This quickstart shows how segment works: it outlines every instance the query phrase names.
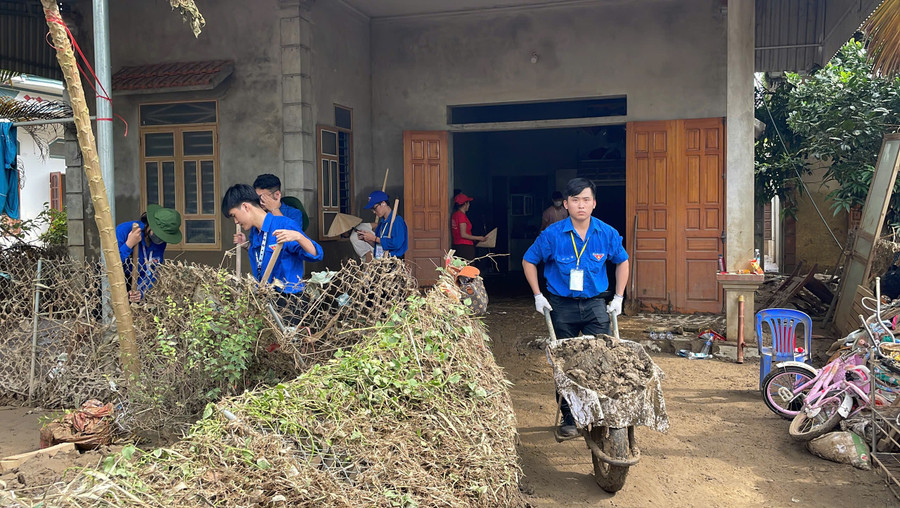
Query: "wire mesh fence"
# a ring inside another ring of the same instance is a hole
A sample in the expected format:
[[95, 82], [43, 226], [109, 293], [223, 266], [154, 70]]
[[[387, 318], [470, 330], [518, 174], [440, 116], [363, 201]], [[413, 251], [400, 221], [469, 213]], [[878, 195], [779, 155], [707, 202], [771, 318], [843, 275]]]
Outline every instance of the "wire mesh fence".
[[141, 368], [138, 379], [124, 380], [119, 361], [119, 344], [114, 322], [105, 317], [100, 264], [77, 261], [28, 247], [0, 250], [0, 402], [53, 408], [72, 408], [91, 398], [115, 403], [119, 430], [131, 433], [179, 429], [191, 423], [208, 402], [254, 387], [292, 379], [312, 365], [332, 356], [335, 350], [355, 344], [374, 324], [390, 315], [392, 307], [417, 290], [417, 284], [401, 260], [391, 258], [363, 264], [350, 259], [337, 271], [313, 273], [302, 294], [284, 295], [275, 288], [261, 287], [250, 276], [239, 277], [224, 269], [203, 265], [176, 263], [154, 265], [155, 285], [132, 307]]

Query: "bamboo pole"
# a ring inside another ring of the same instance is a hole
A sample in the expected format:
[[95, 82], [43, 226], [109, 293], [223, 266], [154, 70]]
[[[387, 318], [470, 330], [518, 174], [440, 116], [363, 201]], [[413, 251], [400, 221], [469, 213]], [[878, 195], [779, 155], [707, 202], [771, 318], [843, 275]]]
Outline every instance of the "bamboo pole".
[[120, 359], [126, 378], [126, 383], [130, 383], [141, 372], [131, 310], [128, 300], [124, 272], [118, 250], [110, 204], [107, 198], [106, 187], [102, 177], [96, 143], [89, 117], [89, 112], [74, 54], [56, 2], [52, 0], [41, 0], [59, 63], [63, 73], [70, 96], [79, 144], [83, 158], [84, 171], [88, 181], [95, 214], [95, 221], [99, 229], [101, 246], [110, 288], [110, 296], [120, 342]]
[[[242, 248], [240, 244], [236, 244], [235, 248], [236, 262], [235, 268], [236, 266], [235, 272], [238, 277], [241, 277], [241, 273], [242, 269], [241, 265], [242, 263], [242, 254], [241, 250]], [[241, 225], [236, 223], [235, 226], [235, 235], [242, 233]]]
[[381, 188], [382, 192], [385, 192], [386, 188], [387, 181], [389, 172], [389, 168], [386, 168], [382, 189]]
[[392, 229], [398, 212], [399, 200], [399, 198], [397, 198], [394, 203], [394, 207], [392, 211], [392, 217], [389, 226], [387, 237], [391, 238]]
[[[143, 241], [143, 235], [140, 243], [133, 248], [132, 256], [132, 260], [131, 285], [132, 291], [138, 291], [138, 287], [139, 257], [139, 246]], [[140, 230], [140, 226], [136, 223], [133, 223], [132, 232], [136, 230]]]
[[266, 286], [273, 270], [277, 260], [283, 247], [283, 244], [279, 242], [275, 246], [272, 254], [266, 268], [264, 273], [260, 281], [263, 286]]

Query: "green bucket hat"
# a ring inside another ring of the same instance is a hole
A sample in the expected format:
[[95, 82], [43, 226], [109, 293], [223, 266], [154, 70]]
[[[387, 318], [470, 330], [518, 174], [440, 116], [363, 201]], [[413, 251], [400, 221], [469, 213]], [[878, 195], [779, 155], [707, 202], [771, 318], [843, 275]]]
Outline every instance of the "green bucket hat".
[[285, 204], [300, 211], [302, 215], [303, 219], [303, 224], [301, 224], [301, 228], [305, 231], [307, 228], [309, 223], [309, 219], [306, 211], [302, 203], [298, 198], [291, 196], [283, 196], [281, 200], [283, 204]]
[[179, 244], [182, 240], [182, 234], [180, 230], [182, 219], [178, 211], [162, 207], [157, 204], [150, 204], [147, 208], [147, 220], [152, 232], [165, 242], [169, 244]]

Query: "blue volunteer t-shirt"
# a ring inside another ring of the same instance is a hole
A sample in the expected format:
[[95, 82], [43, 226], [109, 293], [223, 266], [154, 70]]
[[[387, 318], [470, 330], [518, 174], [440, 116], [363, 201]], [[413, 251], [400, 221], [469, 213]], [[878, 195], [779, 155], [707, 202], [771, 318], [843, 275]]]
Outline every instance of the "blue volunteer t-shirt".
[[317, 261], [323, 259], [323, 251], [320, 245], [313, 241], [316, 251], [316, 255], [310, 255], [295, 241], [285, 242], [268, 281], [261, 280], [277, 243], [274, 231], [284, 229], [297, 231], [304, 235], [299, 224], [285, 216], [275, 216], [268, 212], [260, 231], [254, 227], [250, 233], [249, 254], [253, 276], [262, 282], [280, 281], [284, 286], [281, 291], [285, 293], [301, 293], [305, 285], [302, 281], [304, 274], [304, 261]]
[[[545, 262], [544, 273], [547, 280], [547, 291], [558, 296], [576, 298], [592, 298], [607, 290], [608, 286], [607, 270], [605, 264], [607, 260], [617, 264], [627, 260], [628, 256], [622, 244], [622, 238], [615, 229], [595, 217], [591, 217], [591, 222], [586, 235], [586, 244], [575, 231], [570, 217], [552, 224], [543, 231], [524, 255], [524, 260], [535, 265]], [[569, 286], [570, 272], [577, 267], [584, 271], [583, 291], [570, 291]], [[582, 253], [579, 261], [578, 253]]]
[[140, 221], [132, 221], [119, 224], [115, 230], [120, 256], [126, 279], [130, 281], [132, 274], [132, 259], [133, 249], [128, 247], [126, 243], [128, 237], [132, 230], [132, 224], [138, 224], [142, 232], [142, 241], [133, 248], [138, 249], [138, 260], [139, 266], [137, 287], [131, 290], [139, 290], [141, 295], [152, 287], [155, 282], [155, 264], [162, 263], [167, 243], [156, 244], [147, 240], [144, 235], [147, 226]]
[[[392, 215], [396, 212], [393, 212], [384, 219], [379, 222], [374, 232], [375, 236], [379, 238], [383, 250], [393, 256], [398, 257], [403, 256], [408, 249], [408, 235], [407, 226], [403, 218], [398, 215], [395, 220], [392, 229], [390, 226]], [[390, 229], [390, 236], [387, 235]]]

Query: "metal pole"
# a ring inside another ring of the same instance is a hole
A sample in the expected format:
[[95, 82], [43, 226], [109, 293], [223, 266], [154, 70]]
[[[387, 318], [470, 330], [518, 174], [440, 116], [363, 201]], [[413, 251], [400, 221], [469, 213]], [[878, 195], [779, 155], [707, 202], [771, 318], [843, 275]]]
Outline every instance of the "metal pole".
[[[15, 122], [11, 123], [13, 127], [26, 126], [33, 126], [53, 124], [74, 123], [74, 118], [70, 117], [71, 118], [63, 118], [42, 120], [38, 120]], [[97, 117], [93, 116], [89, 118], [94, 121]]]
[[[116, 224], [115, 184], [113, 154], [113, 118], [111, 101], [100, 96], [105, 93], [111, 96], [111, 69], [109, 39], [108, 4], [107, 0], [92, 0], [93, 12], [93, 25], [94, 43], [97, 97], [95, 99], [96, 110], [97, 148], [101, 175], [106, 187], [106, 192], [113, 224]], [[101, 285], [104, 302], [108, 302], [110, 291], [108, 278], [104, 269]], [[104, 323], [110, 322], [112, 313], [110, 305], [104, 303], [103, 308]], [[101, 259], [106, 267], [105, 256], [101, 253]]]
[[40, 285], [42, 266], [42, 259], [38, 260], [36, 277], [34, 281], [33, 327], [32, 355], [29, 384], [28, 401], [30, 403], [32, 399], [35, 388], [35, 381], [36, 361], [39, 323], [40, 289]]
[[[97, 142], [101, 173], [105, 183], [114, 225], [116, 220], [113, 150], [113, 135], [112, 108], [111, 101], [104, 98], [96, 97], [97, 123]], [[104, 93], [111, 94], [111, 68], [109, 43], [108, 10], [107, 0], [93, 0], [94, 45], [96, 74], [98, 82], [96, 86], [98, 95]]]

